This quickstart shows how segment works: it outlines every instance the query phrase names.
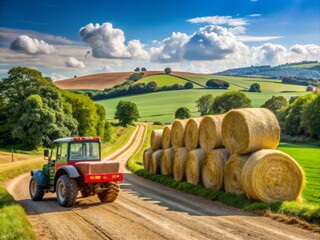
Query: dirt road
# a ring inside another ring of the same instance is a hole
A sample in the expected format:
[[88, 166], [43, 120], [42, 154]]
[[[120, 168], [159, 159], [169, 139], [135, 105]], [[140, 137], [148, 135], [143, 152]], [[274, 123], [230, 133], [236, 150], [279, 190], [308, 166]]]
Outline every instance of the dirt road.
[[101, 204], [95, 196], [87, 198], [78, 198], [75, 208], [63, 208], [58, 205], [54, 194], [46, 194], [44, 200], [40, 202], [34, 202], [30, 200], [28, 189], [29, 175], [25, 174], [11, 181], [7, 187], [16, 200], [24, 207], [37, 234], [40, 239], [153, 239], [245, 239], [289, 239], [293, 240], [308, 239], [320, 239], [320, 235], [303, 229], [277, 222], [267, 217], [259, 216], [212, 201], [189, 195], [141, 178], [130, 173], [125, 166], [127, 160], [140, 146], [146, 127], [140, 124], [127, 144], [109, 158], [116, 158], [121, 161], [122, 168], [125, 173], [125, 180], [121, 185], [121, 192], [116, 202], [109, 204]]

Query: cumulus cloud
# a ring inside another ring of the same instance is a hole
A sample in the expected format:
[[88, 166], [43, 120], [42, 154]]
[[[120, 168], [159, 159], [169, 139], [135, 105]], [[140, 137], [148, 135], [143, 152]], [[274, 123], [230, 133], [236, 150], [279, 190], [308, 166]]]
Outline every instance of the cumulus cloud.
[[301, 44], [294, 44], [290, 49], [290, 51], [296, 54], [307, 54], [319, 56], [320, 54], [320, 46], [313, 44], [299, 45]]
[[242, 42], [264, 42], [277, 39], [282, 38], [282, 36], [256, 36], [240, 35], [242, 36], [237, 36], [237, 39]]
[[28, 54], [51, 54], [55, 52], [56, 52], [56, 50], [54, 46], [49, 44], [42, 40], [39, 41], [38, 39], [33, 39], [26, 35], [22, 35], [18, 37], [11, 43], [10, 48], [11, 50], [21, 52]]
[[235, 52], [239, 48], [245, 47], [241, 42], [237, 41], [236, 37], [230, 32], [225, 28], [217, 26], [207, 26], [201, 29], [197, 32], [191, 36], [190, 40], [184, 45], [185, 51], [184, 58], [188, 60], [217, 60], [224, 59], [228, 55]]
[[85, 64], [81, 61], [80, 61], [73, 57], [69, 57], [67, 61], [65, 62], [65, 66], [73, 68], [85, 68]]
[[147, 51], [144, 50], [142, 45], [139, 40], [132, 40], [128, 42], [128, 45], [125, 44], [125, 37], [124, 33], [121, 29], [113, 28], [112, 24], [107, 22], [102, 24], [95, 24], [95, 25], [91, 23], [80, 29], [80, 35], [84, 42], [88, 43], [91, 47], [91, 53], [93, 57], [100, 58], [149, 58]]
[[234, 27], [247, 25], [247, 20], [243, 18], [234, 18], [230, 16], [209, 16], [205, 17], [198, 17], [186, 20], [191, 23], [205, 23], [215, 25], [226, 25]]
[[283, 45], [267, 43], [257, 47], [252, 47], [252, 53], [253, 61], [254, 61], [260, 64], [277, 64], [285, 62], [287, 58], [287, 50]]
[[166, 62], [177, 62], [183, 60], [184, 52], [184, 45], [188, 42], [190, 38], [187, 34], [178, 32], [176, 34], [175, 32], [168, 38], [167, 38], [160, 42], [153, 42], [154, 45], [159, 45], [159, 47], [154, 47], [149, 50], [150, 55], [152, 61], [165, 63]]

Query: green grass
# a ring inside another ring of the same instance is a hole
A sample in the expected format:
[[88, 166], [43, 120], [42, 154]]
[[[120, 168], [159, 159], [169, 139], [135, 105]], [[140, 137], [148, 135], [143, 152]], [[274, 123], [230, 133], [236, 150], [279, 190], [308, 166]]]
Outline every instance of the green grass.
[[169, 86], [173, 85], [174, 84], [178, 84], [184, 86], [187, 81], [184, 80], [170, 75], [162, 74], [160, 75], [154, 75], [146, 77], [138, 81], [138, 83], [148, 83], [153, 81], [156, 82], [158, 87]]
[[110, 141], [102, 144], [102, 158], [104, 158], [108, 155], [120, 148], [127, 142], [134, 131], [136, 127], [134, 126], [129, 126], [125, 128], [126, 127], [118, 126], [116, 127], [112, 126], [112, 135]]
[[288, 154], [298, 161], [298, 162], [302, 167], [306, 175], [306, 186], [303, 191], [303, 198], [306, 203], [315, 203], [320, 205], [320, 148], [312, 145], [293, 144], [281, 143], [278, 149]]
[[3, 182], [13, 178], [23, 173], [29, 172], [33, 169], [41, 169], [45, 161], [25, 161], [17, 163], [13, 163], [1, 164], [0, 173], [0, 239], [36, 239], [36, 236], [29, 221], [23, 208], [19, 204], [15, 202], [13, 198], [6, 190], [3, 186]]
[[[98, 101], [97, 102], [105, 107], [111, 119], [114, 115], [116, 106], [120, 100], [132, 101], [137, 105], [140, 115], [139, 121], [147, 121], [152, 122], [156, 121], [167, 122], [171, 122], [174, 118], [175, 111], [180, 107], [185, 107], [189, 108], [192, 114], [192, 117], [199, 117], [196, 106], [195, 101], [205, 94], [211, 94], [214, 96], [220, 95], [229, 90], [200, 89], [191, 89], [187, 90], [167, 91], [122, 97]], [[274, 87], [277, 91], [264, 92], [262, 87], [262, 93], [251, 93], [247, 92], [245, 93], [252, 101], [252, 105], [255, 107], [259, 107], [273, 96], [281, 95], [288, 99], [294, 95], [303, 95], [307, 93], [304, 91], [280, 93], [280, 91], [284, 91], [284, 89], [290, 89], [287, 85], [281, 86], [285, 84], [274, 83]], [[247, 83], [243, 81], [239, 82], [244, 85], [250, 85], [252, 82]], [[300, 90], [306, 88], [298, 86]], [[293, 85], [289, 85], [290, 87], [297, 87]], [[272, 84], [267, 82], [266, 84]], [[239, 88], [235, 86], [235, 88]]]
[[289, 154], [299, 162], [306, 172], [307, 184], [303, 192], [303, 197], [306, 201], [302, 203], [291, 201], [269, 204], [261, 202], [250, 201], [243, 195], [238, 196], [233, 194], [211, 190], [199, 185], [193, 185], [186, 182], [178, 182], [170, 177], [157, 174], [153, 174], [143, 169], [142, 157], [145, 149], [149, 147], [150, 138], [150, 134], [154, 126], [149, 126], [148, 130], [144, 139], [144, 143], [137, 153], [131, 157], [128, 163], [129, 168], [136, 174], [150, 180], [152, 180], [187, 193], [213, 200], [217, 200], [225, 204], [248, 210], [260, 210], [289, 215], [308, 221], [315, 224], [320, 224], [319, 186], [320, 175], [319, 168], [308, 168], [307, 166], [319, 164], [319, 158], [320, 148], [308, 145], [280, 144], [279, 149]]

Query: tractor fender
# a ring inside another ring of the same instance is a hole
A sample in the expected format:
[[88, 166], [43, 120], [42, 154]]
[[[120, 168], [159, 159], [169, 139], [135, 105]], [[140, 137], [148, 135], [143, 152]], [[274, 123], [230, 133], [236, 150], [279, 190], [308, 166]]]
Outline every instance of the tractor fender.
[[47, 186], [47, 182], [46, 177], [43, 171], [41, 170], [32, 170], [31, 172], [31, 176], [33, 176], [36, 182], [39, 187], [45, 187]]
[[62, 175], [66, 174], [70, 177], [68, 178], [76, 178], [80, 177], [80, 175], [78, 171], [74, 166], [70, 165], [66, 165], [61, 167], [60, 167], [56, 173], [55, 180], [55, 181]]

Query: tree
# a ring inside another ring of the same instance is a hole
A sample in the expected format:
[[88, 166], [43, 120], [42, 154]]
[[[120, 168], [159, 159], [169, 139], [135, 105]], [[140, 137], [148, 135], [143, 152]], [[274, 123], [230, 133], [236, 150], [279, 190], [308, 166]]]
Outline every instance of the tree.
[[211, 108], [210, 113], [219, 114], [227, 112], [232, 109], [243, 108], [252, 107], [251, 104], [251, 100], [242, 92], [234, 91], [230, 91], [216, 97]]
[[227, 89], [229, 87], [229, 83], [221, 80], [215, 79], [211, 79], [206, 82], [206, 86], [209, 88], [220, 89]]
[[142, 72], [146, 72], [148, 70], [144, 67], [142, 67], [141, 70]]
[[138, 67], [137, 67], [133, 70], [136, 72], [140, 72], [140, 68]]
[[150, 81], [152, 82], [147, 83], [146, 88], [148, 92], [153, 92], [157, 91], [157, 89], [158, 87], [156, 82], [154, 81]]
[[119, 120], [119, 123], [124, 126], [128, 125], [126, 124], [131, 124], [139, 118], [139, 112], [136, 104], [132, 102], [128, 101], [120, 100], [122, 101], [119, 101], [116, 107], [115, 117], [114, 118]]
[[250, 87], [249, 92], [261, 92], [260, 87], [261, 86], [257, 83], [253, 83]]
[[301, 125], [302, 117], [302, 113], [312, 101], [316, 98], [316, 94], [307, 94], [307, 95], [297, 98], [294, 102], [290, 104], [286, 110], [284, 112], [282, 118], [282, 123], [284, 131], [289, 135], [293, 136], [298, 135], [303, 135], [307, 133], [307, 127], [309, 127], [302, 124]]
[[200, 112], [201, 116], [203, 116], [209, 114], [210, 110], [212, 109], [212, 105], [214, 101], [214, 97], [210, 94], [208, 94], [200, 97], [196, 102], [196, 107], [198, 108], [198, 112]]
[[43, 77], [41, 72], [31, 69], [23, 67], [17, 67], [9, 70], [8, 77], [0, 81], [0, 136], [1, 144], [9, 145], [17, 145], [24, 146], [30, 149], [34, 149], [41, 145], [48, 146], [51, 144], [53, 139], [78, 134], [78, 121], [72, 117], [72, 106], [62, 97], [61, 92], [52, 82], [50, 78]]
[[194, 85], [193, 87], [193, 83], [189, 82], [185, 83], [185, 84], [183, 88], [186, 89], [193, 89]]
[[301, 121], [301, 126], [305, 129], [307, 130], [308, 134], [318, 140], [320, 139], [320, 94], [318, 94], [314, 100], [309, 104], [307, 106], [302, 112]]
[[172, 70], [171, 72], [171, 68], [168, 67], [164, 69], [165, 74], [169, 74], [167, 75], [171, 74]]
[[189, 109], [185, 107], [180, 107], [182, 108], [178, 108], [175, 113], [175, 118], [180, 119], [186, 119], [191, 117], [191, 113]]
[[282, 96], [273, 96], [272, 98], [268, 100], [262, 105], [261, 106], [262, 108], [266, 108], [272, 111], [275, 115], [279, 116], [279, 115], [288, 105], [288, 101]]

